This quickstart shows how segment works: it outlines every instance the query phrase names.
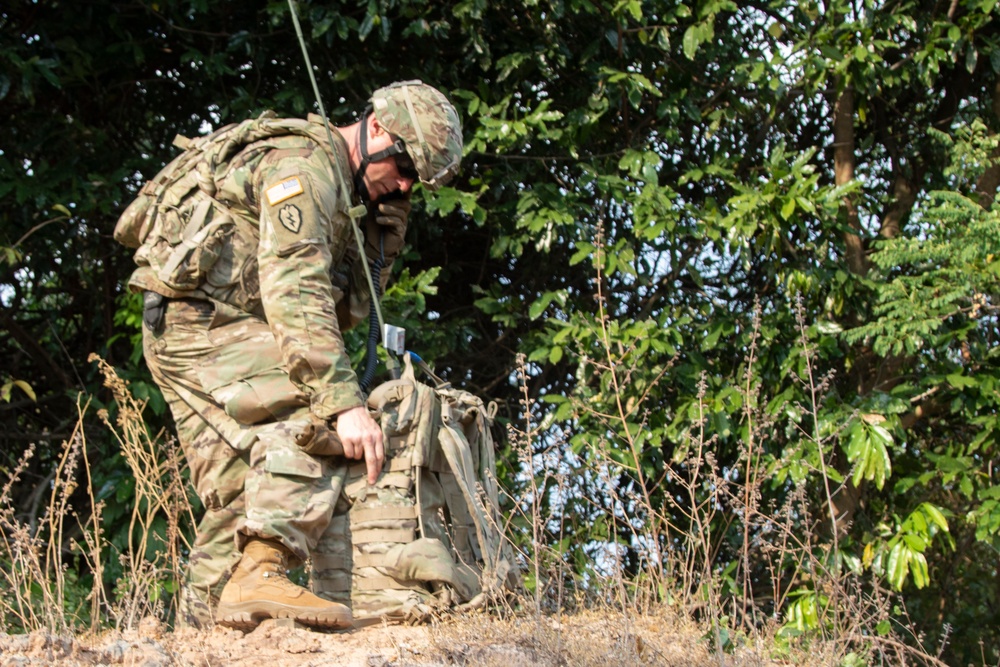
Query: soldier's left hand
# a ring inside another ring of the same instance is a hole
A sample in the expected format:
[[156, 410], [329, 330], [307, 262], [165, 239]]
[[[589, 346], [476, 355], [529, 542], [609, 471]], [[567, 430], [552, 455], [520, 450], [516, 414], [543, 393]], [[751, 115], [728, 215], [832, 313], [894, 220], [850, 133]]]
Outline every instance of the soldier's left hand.
[[394, 260], [399, 254], [405, 241], [405, 236], [409, 214], [411, 210], [411, 201], [407, 198], [398, 198], [380, 202], [374, 216], [369, 216], [366, 231], [366, 255], [373, 260], [383, 256], [388, 261]]

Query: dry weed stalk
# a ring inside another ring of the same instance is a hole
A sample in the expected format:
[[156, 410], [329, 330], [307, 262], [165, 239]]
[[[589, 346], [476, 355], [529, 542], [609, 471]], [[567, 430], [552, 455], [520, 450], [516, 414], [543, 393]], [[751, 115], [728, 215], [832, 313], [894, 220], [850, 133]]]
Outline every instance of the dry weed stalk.
[[[78, 472], [81, 462], [89, 485], [90, 467], [86, 454], [86, 441], [82, 418], [90, 402], [81, 406], [78, 398], [78, 419], [69, 439], [63, 443], [61, 455], [51, 476], [49, 500], [39, 520], [30, 516], [23, 520], [18, 518], [13, 504], [12, 491], [21, 478], [35, 452], [35, 445], [31, 444], [23, 454], [0, 494], [0, 569], [8, 594], [0, 598], [0, 630], [17, 629], [27, 632], [42, 630], [58, 633], [74, 629], [81, 621], [79, 609], [67, 609], [69, 564], [65, 562], [69, 518], [76, 518], [76, 528], [89, 541], [99, 541], [99, 515], [82, 522], [72, 506], [71, 499], [78, 486]], [[95, 576], [89, 598], [97, 602], [90, 607], [92, 628], [98, 619], [101, 597], [101, 579]], [[70, 541], [69, 546], [72, 551], [76, 542]]]
[[[532, 413], [534, 403], [530, 397], [527, 382], [529, 376], [525, 357], [519, 353], [517, 357], [517, 371], [521, 392], [520, 402], [524, 427], [523, 431], [511, 426], [508, 435], [512, 448], [516, 454], [526, 485], [524, 496], [512, 499], [515, 513], [519, 514], [531, 529], [531, 551], [522, 550], [520, 554], [533, 576], [535, 584], [532, 602], [536, 618], [540, 618], [543, 611], [554, 610], [559, 614], [563, 605], [565, 564], [561, 553], [550, 547], [546, 535], [552, 532], [551, 528], [556, 524], [557, 544], [561, 541], [564, 524], [563, 513], [556, 511], [566, 491], [566, 474], [559, 469], [558, 454], [564, 449], [561, 442], [550, 443], [543, 452], [534, 451], [540, 435]], [[545, 512], [545, 497], [556, 503]], [[554, 581], [555, 591], [550, 590]]]
[[[837, 664], [851, 655], [865, 655], [881, 664], [907, 664], [908, 660], [934, 665], [942, 664], [922, 648], [918, 637], [912, 636], [913, 624], [895, 626], [889, 633], [877, 631], [880, 624], [891, 619], [891, 609], [906, 609], [900, 597], [888, 591], [877, 577], [854, 572], [844, 566], [838, 534], [844, 527], [839, 525], [832, 499], [838, 490], [833, 487], [827, 460], [840, 431], [822, 434], [819, 429], [821, 404], [832, 385], [832, 372], [816, 379], [814, 354], [807, 335], [807, 326], [800, 301], [795, 309], [805, 370], [804, 378], [791, 373], [808, 394], [809, 404], [797, 406], [812, 424], [811, 429], [795, 424], [802, 439], [797, 447], [815, 447], [818, 464], [811, 472], [819, 477], [826, 518], [814, 520], [804, 481], [794, 487], [781, 507], [770, 511], [761, 508], [761, 475], [758, 443], [775, 424], [760, 407], [752, 371], [759, 339], [759, 307], [755, 312], [753, 333], [742, 389], [744, 401], [743, 417], [749, 434], [739, 451], [744, 474], [742, 493], [738, 485], [720, 484], [721, 502], [743, 521], [743, 541], [738, 576], [744, 596], [731, 602], [745, 634], [760, 636], [759, 645], [774, 646], [780, 612], [788, 607], [789, 595], [798, 587], [809, 586], [816, 594], [819, 641], [809, 639], [811, 651], [827, 654]], [[754, 591], [751, 563], [758, 562], [772, 590], [766, 596]], [[817, 533], [813, 528], [828, 523], [829, 529]], [[761, 604], [771, 605], [772, 614], [764, 614]], [[911, 633], [909, 644], [899, 633]]]
[[[632, 457], [630, 471], [636, 478], [642, 496], [637, 499], [648, 513], [649, 518], [645, 527], [649, 532], [649, 538], [646, 542], [648, 551], [646, 555], [653, 583], [658, 586], [663, 583], [662, 556], [660, 552], [661, 535], [664, 523], [661, 515], [656, 512], [650, 494], [651, 483], [647, 479], [642, 465], [639, 438], [645, 425], [643, 421], [635, 431], [628, 420], [637, 408], [626, 409], [623, 399], [623, 387], [628, 384], [633, 368], [628, 369], [623, 377], [619, 377], [619, 364], [615, 361], [626, 358], [627, 352], [620, 350], [614, 355], [609, 330], [609, 316], [605, 307], [602, 260], [604, 250], [603, 229], [599, 229], [596, 245], [596, 299], [598, 306], [597, 322], [600, 328], [600, 340], [604, 354], [603, 365], [596, 365], [610, 376], [617, 414], [613, 416], [622, 432]], [[658, 377], [647, 389], [647, 393], [657, 385]], [[666, 367], [660, 370], [660, 378], [667, 371]], [[636, 404], [641, 405], [644, 401], [644, 395]]]
[[48, 581], [41, 568], [41, 560], [38, 554], [40, 548], [27, 525], [17, 519], [12, 502], [12, 489], [19, 481], [35, 452], [35, 446], [32, 442], [24, 452], [0, 493], [0, 538], [2, 545], [0, 556], [3, 566], [0, 570], [3, 576], [7, 595], [0, 596], [0, 630], [9, 631], [12, 621], [21, 629], [29, 631], [43, 627], [31, 602], [30, 590], [32, 581]]
[[[610, 518], [613, 526], [623, 526], [630, 537], [630, 548], [636, 549], [644, 565], [642, 582], [623, 582], [624, 571], [618, 559], [621, 548], [617, 543], [618, 529], [612, 530], [616, 563], [612, 577], [622, 613], [626, 620], [637, 602], [661, 599], [668, 586], [663, 546], [669, 527], [668, 514], [653, 503], [650, 490], [659, 482], [647, 478], [642, 462], [647, 416], [642, 412], [645, 401], [671, 366], [672, 362], [661, 368], [639, 399], [629, 404], [624, 399], [624, 388], [631, 383], [633, 374], [644, 364], [631, 345], [628, 349], [612, 343], [610, 321], [604, 290], [603, 257], [605, 252], [603, 226], [599, 224], [595, 244], [595, 299], [598, 309], [596, 321], [602, 359], [584, 357], [583, 361], [609, 378], [614, 405], [613, 414], [603, 414], [584, 404], [578, 407], [593, 416], [607, 428], [607, 433], [619, 434], [630, 457], [627, 463], [611, 455], [611, 449], [615, 444], [602, 435], [593, 447], [598, 461], [596, 475], [601, 479], [612, 510]], [[634, 478], [636, 483], [623, 488], [611, 480], [619, 478], [622, 471]]]
[[[568, 476], [581, 474], [598, 488], [594, 495], [576, 498], [592, 507], [591, 518], [601, 517], [608, 523], [608, 541], [583, 584], [585, 597], [610, 603], [621, 616], [617, 626], [629, 642], [632, 618], [670, 594], [663, 546], [667, 542], [668, 516], [664, 509], [655, 507], [650, 492], [660, 480], [647, 479], [642, 463], [647, 417], [641, 406], [670, 366], [661, 369], [640, 400], [626, 404], [623, 390], [643, 363], [633, 348], [619, 349], [613, 342], [602, 286], [601, 263], [598, 259], [596, 298], [599, 313], [596, 322], [602, 353], [599, 359], [583, 358], [583, 362], [609, 378], [614, 408], [610, 414], [599, 413], [591, 406], [574, 399], [574, 407], [606, 426], [605, 434], [595, 434], [589, 450], [595, 457], [580, 470], [564, 440], [535, 426], [524, 357], [518, 359], [524, 432], [512, 429], [510, 438], [526, 476], [525, 501], [514, 505], [531, 527], [534, 553], [527, 555], [536, 581], [534, 605], [536, 616], [541, 614], [546, 587], [555, 580], [554, 610], [560, 614], [564, 603], [565, 555], [544, 540], [557, 534], [556, 545], [561, 544], [567, 518], [561, 502], [575, 489]], [[641, 575], [637, 581], [628, 577], [620, 556], [628, 549], [637, 552], [641, 562]], [[627, 460], [610, 454], [620, 443], [628, 454]], [[617, 480], [626, 475], [636, 483], [622, 486]], [[598, 254], [603, 252], [603, 236], [598, 232]], [[628, 535], [628, 545], [618, 542], [622, 533]], [[547, 512], [541, 498], [549, 500]], [[622, 443], [608, 439], [620, 436]]]
[[[164, 583], [169, 579], [179, 583], [182, 569], [183, 553], [191, 549], [180, 527], [185, 519], [193, 523], [193, 512], [187, 494], [186, 485], [181, 474], [180, 451], [171, 440], [151, 436], [142, 417], [146, 404], [133, 397], [126, 384], [109, 364], [96, 355], [91, 355], [90, 362], [97, 362], [104, 377], [104, 385], [113, 392], [119, 411], [113, 425], [107, 411], [99, 411], [99, 416], [113, 434], [132, 473], [134, 481], [133, 503], [128, 532], [128, 550], [118, 556], [126, 577], [118, 583], [118, 598], [110, 611], [118, 628], [135, 628], [142, 619], [148, 616], [162, 616]], [[166, 523], [165, 535], [159, 535], [156, 524], [162, 517]], [[175, 590], [174, 608], [177, 602], [179, 586]]]
[[[170, 576], [177, 582], [180, 577], [184, 539], [181, 524], [191, 513], [176, 448], [164, 447], [148, 435], [142, 415], [145, 404], [135, 400], [112, 367], [93, 355], [90, 360], [97, 360], [120, 408], [116, 430], [103, 410], [98, 414], [116, 437], [137, 483], [129, 528], [130, 548], [119, 557], [124, 574], [118, 584], [119, 598], [109, 602], [103, 580], [106, 571], [104, 551], [109, 548], [102, 521], [104, 505], [95, 495], [84, 424], [90, 401], [77, 398], [78, 419], [52, 473], [45, 479], [51, 489], [41, 517], [18, 518], [12, 496], [37, 448], [30, 444], [0, 491], [0, 579], [6, 594], [0, 597], [0, 631], [45, 631], [57, 633], [77, 629], [85, 616], [90, 618], [90, 630], [96, 630], [108, 613], [119, 628], [135, 628], [143, 617], [163, 611], [162, 584]], [[92, 574], [88, 614], [66, 605], [74, 593], [70, 591], [70, 566], [65, 557], [78, 553], [86, 570]], [[71, 505], [83, 481], [91, 512], [83, 520]], [[166, 518], [166, 551], [152, 543], [157, 516]]]

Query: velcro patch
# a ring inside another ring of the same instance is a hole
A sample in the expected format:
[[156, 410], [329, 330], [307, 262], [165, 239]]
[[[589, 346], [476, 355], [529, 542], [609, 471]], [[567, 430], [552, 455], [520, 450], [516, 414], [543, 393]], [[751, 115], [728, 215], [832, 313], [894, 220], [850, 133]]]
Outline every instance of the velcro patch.
[[265, 192], [269, 205], [273, 206], [292, 197], [303, 193], [304, 189], [299, 178], [295, 176], [284, 180], [277, 184], [268, 188]]
[[298, 234], [301, 229], [303, 220], [301, 210], [296, 206], [292, 204], [287, 204], [278, 211], [278, 218], [282, 225], [292, 233]]

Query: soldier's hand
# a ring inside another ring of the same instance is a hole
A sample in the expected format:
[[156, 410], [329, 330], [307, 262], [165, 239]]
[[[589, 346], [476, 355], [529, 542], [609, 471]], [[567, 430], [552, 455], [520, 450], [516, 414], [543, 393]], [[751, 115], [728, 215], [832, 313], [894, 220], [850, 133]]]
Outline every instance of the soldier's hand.
[[378, 424], [369, 414], [366, 407], [359, 406], [337, 414], [336, 427], [337, 434], [342, 442], [345, 456], [354, 459], [365, 459], [369, 484], [375, 484], [384, 463], [385, 457], [382, 429]]
[[398, 198], [385, 201], [378, 204], [378, 208], [373, 216], [369, 216], [366, 229], [366, 253], [370, 260], [374, 260], [384, 256], [388, 263], [395, 259], [403, 247], [409, 214], [411, 210], [411, 203], [408, 198]]

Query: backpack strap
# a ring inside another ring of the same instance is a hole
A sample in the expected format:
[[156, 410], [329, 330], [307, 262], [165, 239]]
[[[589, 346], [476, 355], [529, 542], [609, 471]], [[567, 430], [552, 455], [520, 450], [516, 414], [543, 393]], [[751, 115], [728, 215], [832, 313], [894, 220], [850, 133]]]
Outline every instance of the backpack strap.
[[229, 215], [208, 225], [204, 225], [213, 204], [212, 198], [207, 197], [198, 203], [193, 212], [182, 233], [181, 242], [172, 249], [170, 254], [159, 271], [161, 281], [169, 284], [168, 277], [174, 274], [180, 265], [185, 262], [192, 252], [202, 244], [209, 234], [217, 228], [224, 222], [230, 221]]
[[442, 395], [442, 427], [438, 434], [438, 439], [448, 464], [460, 490], [473, 524], [484, 565], [483, 578], [485, 591], [499, 589], [511, 568], [511, 564], [503, 557], [498, 527], [493, 516], [495, 508], [488, 508], [491, 516], [487, 516], [487, 512], [482, 501], [477, 493], [475, 472], [470, 445], [462, 431], [454, 426], [446, 404], [448, 398]]

